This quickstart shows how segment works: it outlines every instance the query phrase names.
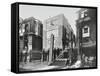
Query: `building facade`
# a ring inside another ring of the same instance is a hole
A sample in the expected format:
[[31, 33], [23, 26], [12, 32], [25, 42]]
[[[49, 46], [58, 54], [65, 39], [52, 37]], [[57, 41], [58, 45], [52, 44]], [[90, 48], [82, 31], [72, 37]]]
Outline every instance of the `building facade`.
[[71, 40], [72, 42], [71, 38], [75, 35], [74, 34], [70, 24], [69, 25], [68, 21], [63, 14], [58, 15], [47, 19], [46, 19], [44, 23], [45, 31], [44, 29], [45, 37], [43, 39], [43, 43], [44, 41], [43, 46], [44, 44], [43, 48], [48, 49], [50, 48], [50, 40], [52, 33], [54, 36], [54, 48], [64, 49], [70, 47], [71, 47]]
[[41, 59], [42, 49], [42, 38], [43, 34], [42, 36], [43, 31], [43, 27], [42, 22], [38, 20], [33, 17], [29, 17], [29, 18], [24, 19], [22, 23], [23, 38], [24, 42], [24, 48], [23, 49], [27, 48], [27, 60], [31, 61], [32, 60], [40, 60]]
[[82, 58], [82, 55], [88, 56], [88, 57], [92, 56], [96, 57], [96, 50], [97, 52], [96, 45], [96, 38], [97, 36], [96, 31], [97, 27], [96, 29], [97, 25], [97, 22], [96, 9], [91, 8], [87, 9], [88, 8], [83, 8], [79, 10], [78, 13], [79, 17], [77, 21], [76, 28], [77, 26], [77, 40], [78, 52], [81, 56]]

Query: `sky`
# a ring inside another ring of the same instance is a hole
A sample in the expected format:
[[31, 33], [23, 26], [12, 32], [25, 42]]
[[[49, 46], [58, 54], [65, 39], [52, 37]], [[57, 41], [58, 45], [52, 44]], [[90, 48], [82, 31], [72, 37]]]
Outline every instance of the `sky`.
[[77, 11], [81, 8], [64, 7], [58, 7], [44, 6], [30, 5], [20, 5], [19, 8], [19, 16], [23, 19], [31, 17], [33, 17], [37, 19], [38, 19], [43, 22], [45, 20], [49, 18], [60, 14], [64, 14], [64, 15], [67, 19], [73, 30], [76, 35], [76, 21], [78, 17]]

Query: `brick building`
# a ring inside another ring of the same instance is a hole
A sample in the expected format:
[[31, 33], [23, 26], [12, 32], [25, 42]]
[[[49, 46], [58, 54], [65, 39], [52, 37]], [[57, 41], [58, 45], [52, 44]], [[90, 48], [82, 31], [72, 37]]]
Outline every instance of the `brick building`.
[[97, 12], [95, 11], [98, 11], [94, 8], [87, 8], [89, 9], [85, 8], [83, 8], [79, 10], [78, 13], [79, 17], [77, 21], [76, 28], [77, 26], [77, 41], [78, 51], [79, 55], [83, 56], [81, 55], [85, 54], [84, 55], [89, 57], [92, 56], [96, 57], [96, 50], [97, 52], [96, 43], [97, 32], [96, 34], [97, 30], [96, 31], [97, 27], [96, 29], [97, 25], [97, 15], [96, 17]]

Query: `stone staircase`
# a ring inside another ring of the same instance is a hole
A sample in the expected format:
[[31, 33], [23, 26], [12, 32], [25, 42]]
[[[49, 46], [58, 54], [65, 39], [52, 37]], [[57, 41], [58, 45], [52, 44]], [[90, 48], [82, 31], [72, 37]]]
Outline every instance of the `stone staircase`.
[[68, 54], [68, 50], [65, 50], [61, 52], [60, 55], [49, 65], [58, 66], [66, 66], [69, 60]]
[[66, 62], [65, 60], [55, 60], [54, 62], [49, 65], [58, 66], [65, 66]]

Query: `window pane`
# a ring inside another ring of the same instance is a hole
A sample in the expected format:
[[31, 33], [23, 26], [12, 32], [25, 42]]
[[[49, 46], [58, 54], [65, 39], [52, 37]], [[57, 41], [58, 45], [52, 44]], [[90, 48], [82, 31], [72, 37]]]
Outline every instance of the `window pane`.
[[84, 33], [88, 33], [88, 28], [84, 28]]

